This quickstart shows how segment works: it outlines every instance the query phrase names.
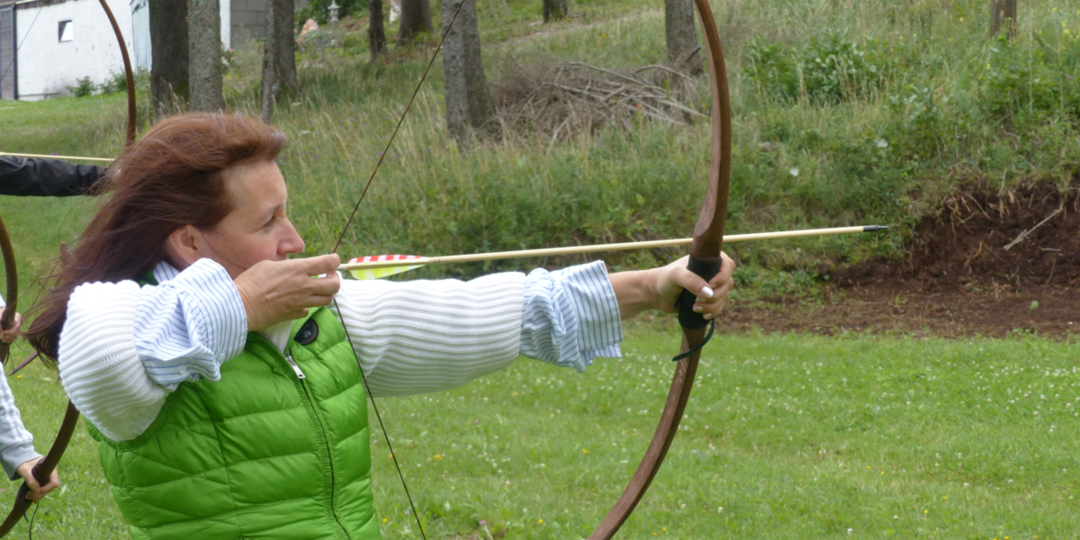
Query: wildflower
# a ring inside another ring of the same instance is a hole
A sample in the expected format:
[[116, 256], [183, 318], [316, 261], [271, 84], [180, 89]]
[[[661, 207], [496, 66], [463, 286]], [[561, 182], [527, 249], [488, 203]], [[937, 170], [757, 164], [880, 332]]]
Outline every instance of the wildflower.
[[888, 141], [885, 140], [881, 138], [879, 138], [875, 140], [875, 144], [878, 148], [882, 148], [883, 149], [888, 147], [889, 145]]
[[792, 168], [789, 170], [789, 174], [793, 177], [798, 177], [799, 175], [799, 169], [797, 168]]
[[584, 454], [588, 454], [589, 451], [586, 449], [582, 449], [582, 450]]
[[541, 525], [545, 522], [544, 521], [543, 519], [539, 519], [537, 523], [540, 525]]
[[486, 520], [481, 520], [479, 523], [480, 526], [482, 527], [486, 527], [487, 525]]

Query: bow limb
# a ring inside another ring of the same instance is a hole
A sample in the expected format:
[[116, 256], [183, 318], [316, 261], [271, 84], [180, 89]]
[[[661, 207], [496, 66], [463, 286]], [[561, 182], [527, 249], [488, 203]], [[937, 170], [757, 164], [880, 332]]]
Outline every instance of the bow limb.
[[[719, 271], [729, 191], [731, 150], [731, 126], [730, 103], [725, 63], [714, 16], [707, 0], [694, 0], [700, 17], [707, 48], [711, 78], [712, 109], [713, 121], [712, 159], [707, 195], [694, 231], [689, 268], [704, 279], [711, 279]], [[689, 398], [700, 356], [699, 347], [706, 338], [706, 320], [691, 310], [696, 294], [684, 290], [680, 300], [680, 323], [683, 328], [682, 353], [693, 351], [689, 356], [678, 361], [660, 422], [641, 462], [628, 485], [613, 508], [589, 538], [593, 540], [606, 540], [613, 537], [638, 504], [657, 473], [676, 434]]]
[[[54, 441], [45, 457], [36, 464], [32, 470], [33, 475], [40, 485], [45, 485], [61, 459], [78, 424], [79, 413], [73, 403], [69, 400], [61, 426]], [[135, 140], [137, 115], [135, 84], [130, 58], [121, 30], [111, 10], [105, 0], [98, 0], [109, 20], [121, 52], [124, 65], [128, 100], [128, 116], [125, 143], [130, 144]], [[6, 328], [15, 312], [15, 301], [17, 297], [17, 278], [14, 258], [9, 237], [0, 219], [0, 241], [6, 270], [9, 307], [0, 321]], [[25, 482], [19, 489], [13, 508], [7, 517], [0, 525], [0, 538], [6, 536], [24, 515], [33, 502], [26, 498], [30, 488]], [[0, 345], [0, 359], [6, 360], [7, 346]]]

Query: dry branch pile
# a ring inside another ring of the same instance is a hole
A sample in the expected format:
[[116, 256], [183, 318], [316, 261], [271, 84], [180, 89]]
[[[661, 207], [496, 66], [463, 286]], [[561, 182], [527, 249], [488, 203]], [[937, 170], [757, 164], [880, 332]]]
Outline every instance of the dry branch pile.
[[622, 73], [578, 62], [540, 64], [525, 68], [520, 67], [495, 85], [494, 99], [498, 113], [496, 122], [500, 123], [504, 137], [545, 134], [552, 140], [570, 138], [579, 134], [592, 133], [605, 125], [617, 125], [628, 129], [641, 120], [656, 121], [676, 125], [688, 124], [696, 118], [706, 118], [705, 114], [695, 109], [692, 103], [697, 94], [697, 79], [671, 67], [660, 65], [649, 65], [627, 73]]

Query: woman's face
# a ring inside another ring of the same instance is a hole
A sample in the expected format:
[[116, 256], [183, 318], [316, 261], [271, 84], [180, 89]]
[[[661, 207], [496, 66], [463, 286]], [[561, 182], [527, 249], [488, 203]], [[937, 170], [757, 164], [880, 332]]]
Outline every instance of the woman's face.
[[206, 251], [201, 255], [212, 259], [222, 265], [234, 279], [240, 274], [260, 261], [283, 261], [291, 254], [303, 252], [305, 245], [286, 215], [287, 191], [283, 177], [277, 165], [272, 162], [254, 162], [233, 167], [226, 171], [226, 182], [235, 208], [211, 230], [200, 231], [205, 240]]

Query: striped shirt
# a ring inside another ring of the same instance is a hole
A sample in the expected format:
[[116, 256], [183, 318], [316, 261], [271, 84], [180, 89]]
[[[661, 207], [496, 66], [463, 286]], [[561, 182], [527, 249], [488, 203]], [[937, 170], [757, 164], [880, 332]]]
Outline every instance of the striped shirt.
[[[0, 369], [0, 464], [9, 478], [15, 479], [17, 475], [16, 469], [20, 464], [40, 456], [35, 451], [33, 445], [33, 438], [22, 422], [20, 412], [14, 401], [14, 396], [4, 373]], [[5, 304], [4, 299], [0, 297], [0, 314]]]
[[[181, 272], [163, 261], [152, 272], [159, 285], [142, 287], [135, 315], [134, 336], [136, 351], [151, 379], [172, 390], [181, 382], [205, 377], [218, 381], [222, 363], [242, 352], [246, 342], [247, 326], [245, 310], [234, 283], [223, 268], [209, 259], [202, 259]], [[551, 272], [538, 268], [524, 278], [524, 294], [520, 316], [520, 355], [582, 372], [597, 357], [620, 357], [621, 326], [618, 304], [602, 261]], [[446, 301], [460, 302], [463, 310], [470, 301], [467, 286], [484, 283], [493, 288], [498, 274], [465, 283], [454, 281], [377, 282], [345, 280], [337, 297], [351, 335], [384, 321], [395, 307], [393, 298], [416, 298], [406, 303], [410, 311], [420, 314], [432, 311], [423, 304], [444, 289]], [[421, 380], [427, 369], [415, 355], [396, 355], [384, 344], [365, 345], [361, 342], [355, 344], [367, 376], [377, 368], [366, 361], [376, 354], [382, 360], [377, 369], [383, 373], [398, 373], [398, 378], [388, 375], [386, 385], [373, 384], [373, 394], [399, 395], [456, 386]], [[426, 334], [435, 334], [453, 324], [452, 318], [438, 325], [424, 319]], [[283, 349], [282, 328], [265, 333]], [[367, 305], [388, 295], [391, 299], [377, 306]], [[461, 375], [464, 379], [474, 378], [476, 368]], [[398, 313], [398, 318], [408, 318], [408, 313]], [[361, 297], [365, 306], [357, 306]]]

